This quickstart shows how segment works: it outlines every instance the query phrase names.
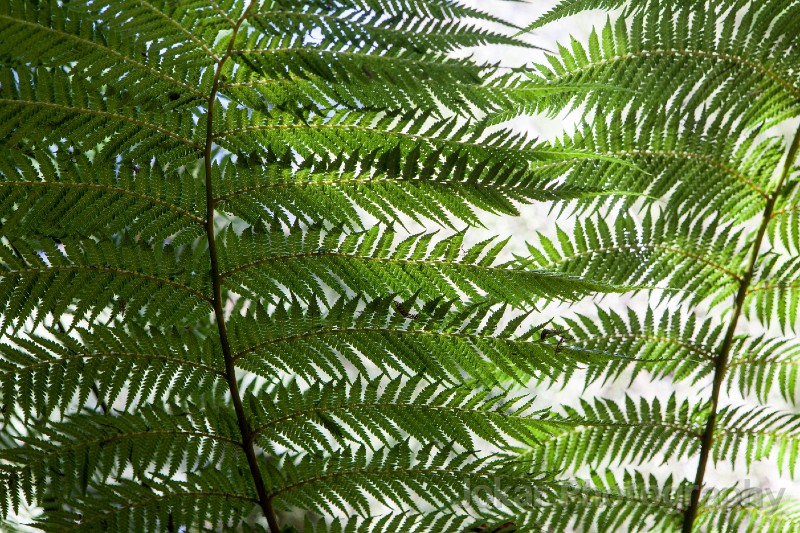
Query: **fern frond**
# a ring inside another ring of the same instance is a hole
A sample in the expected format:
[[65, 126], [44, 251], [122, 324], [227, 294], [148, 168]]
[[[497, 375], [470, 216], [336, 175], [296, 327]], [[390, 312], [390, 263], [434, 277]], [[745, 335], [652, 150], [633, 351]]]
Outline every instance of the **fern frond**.
[[[469, 153], [456, 153], [442, 165], [440, 152], [433, 152], [424, 160], [418, 150], [403, 154], [393, 145], [381, 154], [377, 150], [365, 151], [358, 145], [336, 157], [329, 154], [298, 162], [291, 153], [262, 159], [239, 155], [236, 166], [224, 163], [219, 169], [219, 203], [233, 214], [255, 226], [260, 222], [264, 208], [287, 225], [293, 224], [295, 217], [311, 223], [326, 217], [332, 224], [343, 224], [359, 229], [363, 227], [359, 209], [389, 225], [402, 221], [400, 214], [419, 222], [428, 219], [445, 226], [454, 226], [459, 220], [472, 225], [482, 225], [475, 208], [491, 212], [517, 214], [516, 202], [564, 200], [597, 196], [602, 193], [597, 189], [566, 186], [560, 183], [559, 174], [553, 168], [587, 156], [583, 153], [540, 152], [536, 161], [519, 166], [494, 157], [476, 161], [468, 173], [465, 165], [471, 164]], [[281, 166], [270, 163], [276, 159], [281, 160]], [[560, 155], [564, 163], [557, 162]]]
[[[17, 406], [24, 417], [45, 419], [55, 412], [81, 411], [94, 392], [96, 401], [113, 405], [124, 395], [124, 409], [147, 403], [153, 398], [189, 397], [183, 391], [212, 390], [224, 387], [224, 373], [218, 361], [218, 354], [213, 343], [202, 340], [191, 334], [163, 333], [152, 329], [146, 330], [131, 323], [125, 328], [87, 330], [81, 327], [75, 327], [70, 335], [58, 328], [47, 329], [47, 337], [38, 335], [19, 336], [11, 343], [1, 344], [0, 381], [4, 402]], [[13, 412], [7, 409], [4, 419], [8, 422]]]
[[[499, 371], [520, 381], [529, 376], [554, 375], [567, 371], [565, 365], [575, 365], [581, 354], [570, 360], [557, 357], [555, 345], [533, 338], [521, 326], [525, 314], [516, 315], [505, 327], [498, 327], [498, 321], [506, 315], [504, 307], [485, 303], [461, 306], [434, 300], [415, 308], [416, 300], [399, 302], [392, 296], [365, 302], [359, 298], [337, 300], [326, 314], [313, 302], [307, 307], [297, 304], [286, 307], [278, 305], [272, 314], [267, 311], [254, 317], [232, 317], [230, 324], [233, 340], [233, 357], [241, 367], [269, 379], [286, 371], [311, 381], [321, 373], [338, 379], [348, 375], [347, 364], [353, 365], [368, 376], [373, 365], [389, 375], [397, 373], [413, 377], [422, 373], [455, 385], [466, 374], [488, 384], [497, 384]], [[593, 354], [586, 354], [583, 360], [593, 360]]]
[[[132, 313], [141, 313], [146, 319], [157, 320], [166, 326], [201, 320], [208, 314], [210, 301], [208, 279], [201, 268], [193, 269], [197, 257], [171, 247], [157, 247], [145, 243], [102, 241], [97, 243], [90, 239], [54, 239], [50, 237], [29, 239], [5, 238], [0, 247], [1, 272], [0, 283], [0, 300], [6, 309], [3, 318], [4, 328], [13, 322], [18, 329], [36, 312], [36, 323], [41, 322], [47, 312], [57, 316], [70, 312], [93, 321], [107, 308], [115, 309], [113, 313], [118, 313], [117, 301], [124, 301]], [[81, 291], [70, 289], [80, 285]]]
[[592, 351], [609, 355], [601, 365], [587, 367], [586, 381], [587, 385], [599, 380], [616, 380], [629, 373], [631, 381], [645, 372], [654, 378], [670, 378], [676, 381], [685, 380], [696, 382], [711, 371], [711, 364], [715, 355], [714, 348], [720, 341], [723, 335], [723, 326], [709, 320], [698, 323], [693, 315], [684, 316], [682, 307], [676, 312], [658, 312], [649, 307], [642, 317], [630, 308], [624, 316], [613, 310], [597, 307], [597, 318], [584, 315], [562, 319], [569, 332], [571, 347], [580, 350]]
[[664, 405], [657, 399], [650, 401], [642, 399], [637, 403], [630, 397], [619, 403], [609, 400], [597, 399], [593, 402], [582, 400], [579, 407], [564, 406], [566, 414], [550, 416], [547, 420], [562, 426], [561, 431], [556, 431], [539, 445], [534, 444], [532, 448], [525, 456], [530, 458], [532, 464], [546, 465], [550, 469], [561, 471], [584, 465], [595, 467], [607, 466], [613, 463], [639, 465], [653, 460], [657, 456], [665, 462], [686, 458], [696, 452], [699, 445], [700, 430], [697, 411], [688, 400], [679, 401], [673, 394]]
[[493, 396], [491, 390], [471, 390], [465, 387], [443, 387], [420, 378], [364, 381], [360, 378], [352, 383], [331, 382], [314, 384], [302, 390], [296, 382], [285, 385], [279, 384], [269, 389], [269, 393], [255, 398], [256, 409], [254, 435], [263, 448], [286, 448], [296, 450], [327, 449], [333, 453], [333, 444], [340, 446], [379, 443], [388, 445], [410, 437], [420, 442], [430, 441], [445, 445], [455, 441], [470, 449], [475, 448], [478, 440], [502, 445], [510, 440], [525, 442], [536, 441], [550, 434], [554, 425], [527, 411], [527, 401], [502, 395]]
[[[49, 531], [283, 531], [284, 512], [303, 511], [307, 531], [409, 531], [722, 530], [796, 530], [797, 503], [761, 507], [711, 476], [715, 464], [773, 465], [792, 478], [799, 451], [797, 415], [774, 400], [797, 401], [798, 220], [800, 132], [789, 138], [784, 127], [800, 113], [800, 4], [783, 0], [563, 0], [530, 29], [597, 7], [614, 13], [582, 42], [574, 37], [530, 69], [481, 64], [461, 52], [478, 45], [532, 47], [511, 34], [518, 26], [453, 0], [218, 0], [6, 1], [0, 8], [0, 411], [0, 514]], [[503, 236], [467, 245], [485, 213], [512, 214], [531, 201], [550, 201], [552, 212], [577, 216], [510, 259]], [[575, 112], [580, 125], [551, 143], [532, 140], [503, 124], [524, 114]], [[636, 291], [592, 311], [544, 307], [632, 289]], [[515, 392], [515, 386], [562, 385], [583, 374], [585, 399], [548, 390]], [[626, 386], [625, 395], [587, 395], [600, 385]]]
[[307, 520], [304, 527], [305, 531], [316, 533], [353, 533], [387, 531], [413, 531], [417, 532], [460, 531], [464, 530], [471, 522], [469, 518], [455, 513], [450, 514], [414, 513], [392, 513], [383, 515], [373, 516], [365, 518], [355, 517], [337, 519], [331, 523], [321, 520], [314, 522]]
[[584, 11], [592, 9], [602, 9], [609, 10], [624, 5], [626, 0], [561, 0], [557, 5], [549, 10], [538, 19], [527, 27], [525, 31], [536, 29], [569, 16], [575, 15]]
[[797, 376], [798, 368], [797, 354], [800, 347], [791, 339], [757, 337], [753, 339], [738, 339], [733, 349], [733, 355], [729, 367], [729, 390], [736, 389], [744, 395], [754, 394], [761, 403], [765, 403], [772, 392], [778, 392], [787, 403], [795, 404], [798, 400]]
[[557, 245], [544, 235], [539, 236], [537, 246], [529, 245], [532, 261], [521, 259], [522, 264], [605, 281], [610, 284], [621, 286], [665, 289], [664, 297], [697, 304], [700, 299], [711, 298], [714, 303], [722, 300], [732, 293], [735, 282], [741, 277], [739, 272], [729, 266], [743, 261], [745, 256], [736, 233], [723, 234], [715, 222], [706, 227], [699, 225], [688, 227], [678, 219], [665, 217], [653, 218], [648, 211], [640, 222], [623, 214], [615, 219], [613, 227], [600, 218], [589, 218], [577, 223], [571, 235], [559, 229]]
[[[580, 204], [574, 230], [559, 232], [557, 244], [548, 238], [531, 247], [534, 266], [655, 290], [644, 294], [649, 306], [645, 313], [626, 301], [627, 312], [600, 310], [562, 319], [569, 335], [567, 356], [583, 350], [607, 354], [607, 360], [586, 372], [586, 384], [636, 378], [638, 383], [687, 382], [698, 389], [699, 398], [686, 401], [689, 418], [679, 426], [695, 428], [690, 456], [697, 455], [693, 478], [683, 479], [674, 454], [687, 449], [683, 443], [663, 442], [652, 457], [672, 459], [665, 464], [683, 489], [674, 508], [674, 521], [663, 529], [681, 528], [684, 533], [706, 529], [767, 531], [792, 529], [793, 511], [771, 517], [754, 506], [713, 502], [715, 462], [740, 461], [748, 467], [762, 460], [791, 475], [797, 433], [791, 411], [772, 405], [778, 394], [792, 404], [796, 395], [793, 357], [797, 344], [790, 336], [797, 328], [797, 233], [794, 214], [797, 157], [800, 139], [793, 121], [800, 110], [800, 83], [796, 61], [798, 5], [780, 0], [752, 1], [564, 0], [530, 28], [534, 28], [590, 9], [621, 10], [590, 34], [586, 43], [572, 38], [530, 72], [530, 87], [571, 90], [545, 102], [554, 114], [566, 110], [581, 113], [585, 124], [561, 139], [560, 146], [617, 157], [638, 170], [605, 161], [579, 162], [563, 168], [564, 183], [580, 188], [623, 187], [641, 194], [618, 199], [597, 198]], [[620, 466], [632, 465], [639, 472], [640, 441], [601, 448], [594, 465], [629, 452]], [[617, 428], [597, 429], [597, 442], [616, 442]], [[778, 326], [788, 339], [749, 333]], [[625, 529], [635, 529], [656, 511], [650, 508]], [[566, 464], [572, 472], [590, 461], [583, 455], [580, 461]], [[651, 424], [663, 418], [661, 412], [641, 416]], [[572, 460], [572, 449], [562, 455]]]
[[[659, 110], [667, 106], [682, 106], [694, 110], [702, 108], [709, 112], [724, 110], [740, 118], [745, 124], [754, 125], [762, 123], [773, 125], [796, 114], [800, 87], [789, 50], [796, 33], [791, 21], [796, 14], [796, 6], [788, 6], [780, 0], [773, 0], [749, 6], [743, 19], [737, 20], [740, 4], [734, 0], [708, 5], [704, 2], [677, 4], [656, 0], [649, 2], [630, 2], [625, 16], [614, 25], [609, 21], [603, 31], [603, 47], [595, 36], [588, 49], [573, 38], [570, 48], [559, 46], [559, 56], [548, 56], [549, 65], [538, 65], [539, 83], [577, 85], [587, 83], [624, 87], [635, 91], [637, 98], [629, 99], [621, 92], [596, 92], [585, 102], [588, 108], [617, 106], [622, 107], [632, 103], [635, 110]], [[543, 19], [542, 23], [557, 17], [593, 7], [608, 7], [610, 2], [580, 1], [567, 3]], [[788, 48], [776, 49], [769, 43], [784, 42]], [[708, 38], [710, 28], [717, 26], [712, 38]], [[782, 24], [772, 24], [777, 18]], [[738, 103], [730, 104], [738, 96]]]
[[671, 477], [661, 482], [654, 476], [646, 476], [640, 473], [626, 471], [619, 476], [610, 471], [595, 472], [587, 479], [581, 479], [570, 485], [562, 485], [560, 491], [561, 499], [553, 504], [542, 506], [529, 515], [528, 523], [546, 525], [550, 530], [562, 531], [572, 527], [587, 531], [595, 526], [607, 530], [648, 531], [658, 530], [667, 531], [674, 529], [680, 520], [682, 491]]
[[54, 154], [39, 147], [23, 146], [7, 150], [0, 159], [0, 188], [3, 192], [0, 209], [9, 215], [4, 220], [3, 233], [8, 236], [25, 236], [17, 229], [35, 225], [40, 235], [62, 239], [71, 236], [103, 236], [107, 238], [126, 233], [146, 242], [162, 242], [168, 240], [176, 244], [189, 244], [201, 235], [204, 216], [199, 207], [203, 200], [197, 187], [197, 179], [188, 172], [173, 172], [159, 165], [139, 164], [127, 161], [112, 165], [90, 160], [86, 155], [73, 150], [59, 150]]
[[[189, 476], [188, 481], [150, 480], [145, 483], [129, 480], [122, 480], [111, 486], [89, 486], [90, 493], [66, 501], [70, 509], [54, 509], [47, 513], [46, 517], [35, 524], [44, 531], [95, 531], [99, 528], [122, 531], [143, 531], [164, 529], [181, 526], [202, 528], [207, 530], [217, 528], [230, 529], [238, 527], [242, 517], [250, 513], [257, 501], [249, 492], [246, 479], [227, 472], [205, 469]], [[103, 498], [92, 498], [91, 492], [96, 492], [99, 488], [103, 491]], [[208, 529], [207, 523], [214, 524]]]
[[[4, 425], [11, 436], [0, 440], [3, 516], [38, 504], [37, 527], [47, 530], [237, 530], [263, 526], [280, 531], [272, 501], [282, 508], [312, 505], [321, 512], [369, 512], [372, 495], [409, 509], [422, 491], [456, 525], [478, 519], [457, 506], [464, 481], [502, 473], [506, 441], [536, 442], [553, 431], [525, 399], [506, 393], [500, 382], [561, 374], [594, 354], [563, 356], [527, 325], [530, 308], [551, 300], [569, 301], [618, 288], [561, 273], [533, 270], [503, 257], [503, 238], [464, 247], [464, 231], [439, 237], [431, 230], [405, 237], [391, 229], [412, 222], [449, 229], [481, 225], [480, 212], [517, 213], [519, 203], [593, 197], [606, 191], [563, 184], [559, 165], [589, 158], [626, 166], [618, 158], [531, 141], [486, 119], [537, 107], [536, 99], [560, 98], [559, 90], [525, 87], [523, 75], [452, 55], [465, 47], [487, 44], [529, 46], [508, 34], [509, 25], [491, 15], [448, 0], [301, 2], [121, 0], [31, 3], [13, 0], [0, 7], [0, 191], [0, 376]], [[489, 445], [489, 450], [464, 451], [464, 444]], [[255, 509], [263, 519], [246, 520]]]
[[786, 497], [781, 490], [776, 494], [773, 490], [750, 486], [745, 484], [732, 487], [714, 488], [703, 503], [704, 513], [697, 517], [698, 527], [707, 527], [722, 531], [737, 531], [775, 533], [794, 530], [800, 523], [800, 503], [795, 499]]
[[787, 470], [791, 477], [795, 477], [795, 465], [800, 454], [800, 431], [798, 431], [798, 417], [790, 413], [781, 413], [765, 408], [727, 407], [720, 410], [718, 435], [713, 452], [715, 462], [724, 459], [733, 461], [740, 457], [744, 458], [747, 468], [751, 468], [753, 463], [766, 459], [776, 466], [782, 474]]
[[190, 101], [181, 109], [173, 105], [168, 96], [152, 101], [146, 110], [130, 102], [129, 93], [107, 94], [108, 89], [55, 70], [31, 70], [24, 67], [5, 69], [0, 90], [0, 115], [7, 144], [11, 145], [25, 140], [43, 145], [60, 144], [61, 137], [56, 133], [61, 127], [76, 134], [70, 141], [78, 151], [87, 152], [102, 146], [95, 158], [113, 162], [115, 155], [124, 153], [126, 159], [142, 164], [149, 163], [153, 157], [172, 161], [178, 166], [192, 162], [202, 148], [202, 133], [193, 120], [194, 109]]
[[754, 316], [761, 322], [769, 326], [777, 320], [782, 332], [797, 332], [800, 325], [798, 318], [798, 306], [800, 302], [800, 258], [789, 258], [776, 254], [764, 254], [757, 267], [752, 284], [748, 291], [745, 312], [746, 316]]
[[220, 232], [220, 276], [234, 292], [272, 303], [291, 294], [300, 300], [311, 301], [327, 286], [342, 294], [396, 294], [404, 299], [414, 294], [423, 301], [458, 299], [479, 300], [488, 294], [513, 306], [521, 307], [541, 299], [573, 299], [602, 287], [584, 278], [519, 268], [497, 260], [507, 243], [491, 239], [464, 250], [462, 233], [442, 239], [435, 239], [435, 233], [424, 233], [402, 238], [378, 225], [364, 232], [350, 233], [313, 228], [306, 230], [295, 225], [286, 235], [282, 229], [275, 231], [248, 231], [235, 237], [229, 232]]
[[[334, 515], [336, 509], [346, 513], [354, 512], [368, 517], [372, 499], [394, 509], [424, 510], [428, 506], [438, 507], [452, 505], [454, 496], [461, 501], [465, 484], [490, 481], [493, 474], [500, 475], [506, 470], [501, 459], [490, 461], [476, 459], [472, 451], [462, 452], [447, 448], [440, 449], [427, 445], [415, 450], [409, 444], [403, 443], [392, 447], [384, 447], [368, 455], [366, 448], [358, 448], [328, 457], [303, 456], [294, 462], [282, 461], [279, 477], [270, 477], [270, 483], [273, 487], [272, 496], [285, 505], [289, 503], [302, 508], [322, 508]], [[529, 477], [526, 484], [548, 486], [548, 481]]]
[[[610, 112], [605, 116], [596, 117], [573, 134], [562, 139], [563, 145], [606, 155], [628, 162], [630, 166], [602, 162], [576, 162], [564, 182], [579, 189], [601, 188], [640, 192], [648, 197], [662, 199], [664, 207], [663, 217], [669, 217], [679, 213], [684, 225], [706, 216], [717, 216], [729, 223], [741, 223], [761, 213], [775, 172], [780, 167], [783, 150], [781, 139], [772, 137], [764, 139], [764, 126], [750, 127], [733, 117], [705, 110], [690, 117], [684, 112], [654, 111], [641, 116], [631, 110]], [[714, 136], [715, 131], [727, 131], [728, 135], [722, 137]], [[634, 196], [621, 200], [630, 203]]]
[[[202, 412], [164, 412], [157, 408], [142, 408], [135, 413], [109, 417], [102, 414], [84, 414], [71, 416], [64, 422], [43, 428], [33, 436], [22, 439], [28, 446], [6, 451], [3, 456], [7, 469], [13, 473], [13, 483], [22, 489], [26, 502], [42, 501], [50, 494], [66, 501], [78, 495], [85, 495], [90, 483], [101, 485], [111, 481], [116, 482], [129, 478], [144, 484], [160, 476], [168, 479], [189, 465], [191, 470], [202, 469], [211, 464], [226, 464], [232, 462], [232, 457], [242, 452], [237, 437], [238, 430], [235, 419], [225, 412], [217, 412], [207, 409]], [[132, 469], [133, 474], [126, 474], [125, 469]]]

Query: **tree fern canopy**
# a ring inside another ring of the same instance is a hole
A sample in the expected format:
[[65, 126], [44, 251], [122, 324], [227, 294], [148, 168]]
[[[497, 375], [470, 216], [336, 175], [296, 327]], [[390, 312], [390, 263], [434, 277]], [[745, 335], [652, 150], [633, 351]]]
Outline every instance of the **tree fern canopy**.
[[[521, 28], [454, 0], [180, 0], [9, 0], [0, 5], [0, 363], [0, 517], [48, 531], [420, 531], [711, 530], [794, 531], [800, 519], [797, 502], [786, 497], [769, 507], [716, 474], [727, 466], [743, 476], [766, 464], [791, 481], [800, 449], [797, 400], [800, 246], [798, 150], [800, 6], [790, 1], [564, 0], [530, 27], [537, 28], [592, 8], [614, 11], [584, 42], [574, 37], [528, 69], [484, 64], [456, 52], [477, 46], [534, 47], [515, 35]], [[521, 203], [546, 202], [565, 219], [512, 256], [504, 236], [478, 241], [472, 237], [487, 213], [517, 215]], [[531, 140], [503, 123], [522, 114], [570, 112], [580, 116], [579, 125], [553, 142]], [[608, 397], [588, 391], [635, 378], [654, 394]], [[583, 376], [588, 394], [579, 399], [553, 391]], [[573, 302], [601, 294], [593, 309]]]

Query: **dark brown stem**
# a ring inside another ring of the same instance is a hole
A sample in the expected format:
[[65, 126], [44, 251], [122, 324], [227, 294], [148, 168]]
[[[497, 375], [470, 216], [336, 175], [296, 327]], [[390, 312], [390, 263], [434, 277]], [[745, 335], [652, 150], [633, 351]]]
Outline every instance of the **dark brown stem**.
[[800, 145], [800, 129], [798, 129], [787, 154], [782, 173], [773, 191], [767, 200], [756, 236], [753, 242], [750, 260], [746, 271], [740, 281], [734, 304], [734, 310], [718, 355], [715, 360], [713, 384], [710, 402], [710, 411], [701, 440], [701, 451], [689, 505], [684, 514], [682, 533], [692, 533], [699, 506], [707, 463], [712, 449], [718, 411], [719, 398], [727, 367], [737, 325], [756, 269], [761, 247], [777, 200], [791, 170]]
[[279, 533], [280, 529], [270, 496], [268, 495], [258, 463], [251, 429], [244, 410], [236, 376], [236, 368], [229, 341], [224, 313], [221, 287], [222, 281], [220, 274], [215, 238], [215, 208], [216, 200], [213, 193], [212, 164], [213, 134], [213, 117], [223, 66], [231, 54], [236, 37], [241, 26], [250, 11], [256, 4], [255, 0], [251, 0], [245, 11], [238, 20], [232, 32], [227, 50], [218, 60], [211, 90], [208, 100], [206, 136], [204, 150], [205, 185], [206, 191], [206, 218], [205, 223], [209, 252], [213, 290], [212, 302], [225, 364], [225, 374], [242, 439], [243, 448], [254, 483], [259, 503], [267, 520], [271, 533]]

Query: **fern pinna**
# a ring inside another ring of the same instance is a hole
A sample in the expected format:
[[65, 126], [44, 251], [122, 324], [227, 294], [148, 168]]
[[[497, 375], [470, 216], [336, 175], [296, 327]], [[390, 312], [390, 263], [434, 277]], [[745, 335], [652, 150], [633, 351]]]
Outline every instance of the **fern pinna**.
[[593, 198], [599, 189], [564, 184], [561, 175], [572, 163], [609, 158], [529, 141], [495, 125], [499, 116], [514, 116], [559, 95], [560, 89], [530, 87], [524, 74], [452, 57], [459, 48], [484, 44], [524, 46], [507, 24], [502, 34], [481, 29], [476, 20], [503, 25], [491, 16], [448, 0], [378, 0], [324, 1], [8, 0], [0, 5], [0, 191], [0, 301], [3, 305], [0, 374], [4, 429], [0, 438], [0, 510], [9, 528], [22, 521], [49, 531], [279, 530], [292, 524], [292, 509], [306, 512], [305, 529], [408, 531], [506, 528], [512, 509], [486, 508], [484, 498], [463, 494], [469, 483], [513, 479], [556, 503], [558, 482], [540, 468], [532, 473], [506, 445], [543, 442], [561, 427], [506, 388], [509, 382], [556, 376], [603, 356], [573, 352], [544, 338], [527, 317], [535, 305], [610, 290], [610, 286], [501, 259], [502, 239], [466, 246], [464, 227], [478, 225], [480, 212], [515, 213], [517, 203]]

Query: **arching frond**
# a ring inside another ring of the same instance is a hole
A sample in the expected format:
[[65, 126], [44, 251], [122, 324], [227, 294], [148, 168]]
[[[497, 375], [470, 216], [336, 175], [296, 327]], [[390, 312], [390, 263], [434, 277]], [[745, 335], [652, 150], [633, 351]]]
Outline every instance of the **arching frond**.
[[[587, 387], [599, 381], [612, 386], [636, 388], [643, 399], [602, 403], [583, 401], [581, 410], [568, 410], [581, 430], [555, 437], [550, 445], [527, 450], [537, 461], [555, 461], [574, 473], [586, 465], [629, 469], [639, 475], [644, 461], [659, 461], [680, 488], [666, 523], [662, 507], [636, 504], [639, 513], [605, 523], [604, 529], [791, 531], [795, 513], [791, 504], [772, 512], [753, 504], [735, 504], [736, 490], [727, 489], [719, 503], [715, 498], [717, 468], [748, 469], [759, 463], [778, 470], [774, 477], [792, 475], [798, 432], [792, 412], [779, 401], [796, 402], [795, 354], [798, 307], [795, 216], [797, 158], [800, 141], [795, 122], [800, 108], [800, 83], [797, 66], [798, 4], [779, 0], [763, 1], [563, 0], [529, 28], [536, 28], [594, 8], [610, 14], [584, 41], [572, 38], [530, 70], [530, 88], [562, 88], [565, 92], [546, 101], [553, 114], [572, 109], [584, 117], [577, 130], [562, 136], [559, 146], [616, 157], [616, 161], [579, 162], [563, 169], [565, 183], [581, 189], [621, 188], [639, 193], [614, 200], [600, 197], [578, 203], [578, 220], [559, 231], [557, 241], [544, 237], [530, 247], [532, 257], [519, 260], [528, 267], [553, 269], [602, 281], [642, 287], [638, 299], [560, 319], [567, 356], [585, 352], [605, 354], [584, 372]], [[694, 392], [679, 409], [661, 410], [671, 387], [689, 387]], [[556, 506], [563, 515], [608, 512], [613, 503]], [[648, 429], [667, 421], [671, 430]], [[681, 468], [681, 461], [690, 460], [690, 474]], [[597, 419], [614, 425], [596, 426]]]
[[0, 438], [0, 509], [4, 518], [31, 510], [36, 528], [57, 531], [281, 530], [282, 511], [297, 508], [337, 516], [355, 509], [368, 516], [373, 498], [411, 508], [416, 497], [427, 497], [451, 518], [422, 517], [420, 524], [473, 524], [477, 516], [457, 507], [463, 482], [500, 473], [507, 442], [534, 443], [554, 431], [526, 397], [509, 392], [507, 382], [559, 375], [593, 356], [563, 358], [560, 346], [537, 337], [530, 314], [533, 307], [621, 289], [583, 277], [537, 269], [507, 259], [503, 236], [467, 246], [464, 226], [482, 226], [482, 213], [517, 214], [520, 202], [566, 202], [608, 192], [564, 183], [558, 168], [587, 158], [627, 165], [617, 158], [540, 142], [498, 125], [490, 116], [511, 117], [560, 97], [560, 90], [527, 88], [524, 74], [456, 55], [479, 44], [535, 48], [511, 35], [515, 27], [490, 14], [449, 0], [253, 1], [90, 0], [29, 2], [13, 0], [0, 6], [0, 394], [4, 437]]
[[[796, 502], [720, 479], [718, 468], [746, 475], [768, 464], [780, 479], [795, 477], [800, 429], [796, 415], [800, 246], [797, 116], [800, 112], [800, 3], [792, 0], [561, 0], [528, 30], [597, 8], [607, 13], [587, 38], [572, 37], [548, 52], [513, 34], [529, 21], [507, 21], [454, 0], [39, 0], [6, 0], [0, 10], [0, 517], [47, 531], [291, 531], [462, 531], [793, 531], [799, 527]], [[487, 225], [486, 213], [516, 215], [531, 202], [545, 202], [559, 221], [554, 235], [544, 231], [522, 253], [503, 235], [473, 240], [472, 227]], [[505, 123], [527, 114], [573, 115], [578, 126], [544, 143]], [[477, 62], [467, 51], [476, 46], [511, 47], [545, 56], [522, 68]], [[603, 294], [603, 306], [570, 305]]]

